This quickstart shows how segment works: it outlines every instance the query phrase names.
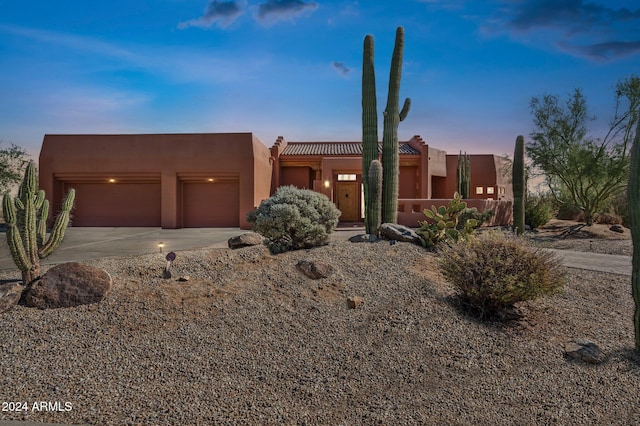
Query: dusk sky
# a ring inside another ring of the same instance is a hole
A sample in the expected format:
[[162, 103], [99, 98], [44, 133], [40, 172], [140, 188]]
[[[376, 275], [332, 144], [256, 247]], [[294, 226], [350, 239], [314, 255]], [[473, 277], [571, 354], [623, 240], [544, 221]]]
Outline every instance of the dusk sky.
[[595, 116], [594, 131], [605, 125], [613, 113], [614, 85], [620, 80], [640, 73], [640, 9], [637, 0], [488, 0], [310, 1], [294, 0], [136, 0], [84, 1], [0, 0], [0, 139], [5, 147], [12, 142], [25, 148], [36, 158], [45, 133], [155, 133], [252, 132], [269, 147], [280, 134], [290, 141], [361, 141], [361, 76], [363, 39], [367, 33], [375, 37], [375, 60], [380, 126], [387, 95], [388, 74], [396, 27], [405, 27], [404, 65], [400, 96], [412, 98], [412, 109], [399, 128], [400, 141], [419, 134], [429, 145], [452, 152], [512, 154], [515, 136], [532, 132], [529, 99], [549, 93], [564, 97], [580, 86]]

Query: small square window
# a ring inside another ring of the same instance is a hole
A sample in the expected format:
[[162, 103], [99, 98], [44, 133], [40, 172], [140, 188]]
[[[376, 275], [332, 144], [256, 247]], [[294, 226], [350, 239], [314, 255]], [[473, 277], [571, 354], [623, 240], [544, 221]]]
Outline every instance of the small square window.
[[487, 194], [494, 194], [494, 187], [490, 186], [491, 187], [487, 187]]
[[482, 186], [478, 186], [477, 188], [476, 186], [476, 194], [479, 195], [484, 193], [484, 188]]
[[356, 174], [338, 174], [338, 181], [356, 181]]
[[499, 194], [504, 195], [505, 193], [505, 188], [503, 187], [499, 187]]

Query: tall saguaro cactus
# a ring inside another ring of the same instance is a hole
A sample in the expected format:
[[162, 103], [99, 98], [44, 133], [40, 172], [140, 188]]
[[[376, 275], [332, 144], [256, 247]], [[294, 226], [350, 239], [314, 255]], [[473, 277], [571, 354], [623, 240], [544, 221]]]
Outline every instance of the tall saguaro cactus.
[[58, 247], [63, 238], [70, 219], [70, 211], [73, 206], [75, 191], [71, 189], [63, 202], [61, 211], [57, 217], [48, 239], [46, 233], [46, 223], [49, 211], [49, 203], [43, 190], [38, 190], [37, 178], [35, 165], [32, 160], [27, 166], [22, 184], [20, 185], [17, 198], [13, 199], [7, 192], [3, 196], [3, 212], [6, 225], [7, 240], [10, 252], [17, 267], [21, 270], [23, 284], [27, 285], [40, 276], [40, 259], [47, 257]]
[[524, 206], [526, 186], [524, 162], [524, 137], [520, 134], [516, 140], [514, 153], [514, 157], [512, 173], [512, 187], [514, 196], [513, 207], [513, 222], [514, 230], [518, 236], [524, 232], [525, 226], [525, 217]]
[[384, 126], [382, 151], [383, 169], [383, 196], [382, 219], [383, 223], [397, 223], [397, 217], [399, 182], [399, 157], [398, 136], [397, 132], [399, 123], [405, 119], [409, 111], [411, 103], [409, 98], [405, 99], [402, 110], [399, 109], [399, 97], [404, 45], [404, 27], [397, 27], [390, 72], [388, 95], [386, 108], [384, 112]]
[[631, 155], [630, 172], [627, 192], [631, 231], [633, 245], [632, 266], [632, 276], [631, 280], [632, 288], [632, 294], [635, 306], [633, 319], [634, 321], [635, 345], [636, 353], [640, 356], [640, 120], [638, 120], [635, 136], [631, 150]]
[[375, 209], [373, 197], [375, 191], [370, 191], [368, 174], [370, 165], [373, 160], [378, 160], [378, 135], [377, 106], [375, 80], [374, 59], [374, 41], [372, 35], [367, 35], [364, 40], [363, 57], [362, 86], [362, 128], [363, 132], [362, 181], [364, 186], [365, 198], [365, 222], [366, 232], [369, 234], [377, 233], [377, 228], [370, 228], [372, 223], [368, 217], [376, 213], [371, 209]]
[[470, 159], [469, 155], [465, 152], [464, 156], [461, 150], [458, 157], [457, 174], [457, 192], [460, 194], [462, 199], [466, 199], [470, 198]]
[[383, 170], [381, 162], [375, 158], [370, 164], [368, 172], [368, 187], [371, 195], [370, 200], [370, 207], [365, 218], [367, 233], [379, 235], [379, 230], [381, 223], [382, 191], [382, 182]]

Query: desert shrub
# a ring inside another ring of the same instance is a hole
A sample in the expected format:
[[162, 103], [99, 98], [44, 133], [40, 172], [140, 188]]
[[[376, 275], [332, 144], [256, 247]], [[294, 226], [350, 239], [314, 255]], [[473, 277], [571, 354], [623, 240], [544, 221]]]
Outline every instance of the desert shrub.
[[463, 307], [481, 318], [504, 317], [504, 313], [512, 309], [516, 303], [531, 300], [543, 294], [551, 294], [561, 290], [565, 280], [565, 273], [559, 259], [555, 254], [528, 246], [525, 240], [513, 235], [496, 232], [485, 232], [475, 238], [451, 243], [440, 248], [439, 253], [440, 268], [444, 276], [455, 288]]
[[622, 225], [626, 227], [630, 227], [630, 221], [628, 204], [627, 197], [627, 191], [625, 191], [613, 198], [611, 204], [610, 208], [612, 213], [620, 217]]
[[473, 207], [474, 208], [466, 208], [462, 211], [458, 217], [458, 222], [456, 226], [456, 229], [460, 230], [464, 229], [465, 225], [469, 219], [473, 219], [475, 222], [474, 229], [481, 227], [484, 223], [488, 223], [495, 214], [493, 210], [490, 209], [483, 212], [482, 213], [478, 212], [477, 208]]
[[618, 215], [614, 213], [599, 213], [595, 215], [594, 223], [609, 225], [618, 225], [623, 224], [623, 219]]
[[525, 203], [525, 224], [529, 226], [531, 229], [535, 229], [546, 224], [553, 218], [554, 212], [554, 205], [549, 196], [543, 195], [529, 195]]
[[330, 234], [338, 223], [338, 219], [341, 213], [325, 195], [309, 190], [299, 189], [293, 186], [279, 187], [275, 194], [261, 203], [258, 208], [250, 212], [247, 216], [247, 221], [252, 224], [252, 230], [266, 237], [266, 244], [272, 253], [281, 253], [291, 250], [304, 249], [326, 244]]
[[584, 221], [585, 217], [584, 213], [581, 209], [576, 206], [567, 203], [561, 204], [559, 203], [556, 208], [557, 212], [556, 217], [561, 220]]

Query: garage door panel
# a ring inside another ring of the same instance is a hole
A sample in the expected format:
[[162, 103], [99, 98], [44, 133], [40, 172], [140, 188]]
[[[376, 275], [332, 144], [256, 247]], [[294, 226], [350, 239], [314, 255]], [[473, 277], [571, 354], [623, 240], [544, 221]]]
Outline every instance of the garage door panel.
[[182, 205], [183, 227], [239, 227], [239, 183], [237, 182], [182, 182]]
[[161, 226], [161, 190], [160, 183], [124, 183], [114, 184], [92, 183], [68, 183], [66, 187], [75, 189], [76, 193], [74, 209], [72, 215], [72, 226]]

